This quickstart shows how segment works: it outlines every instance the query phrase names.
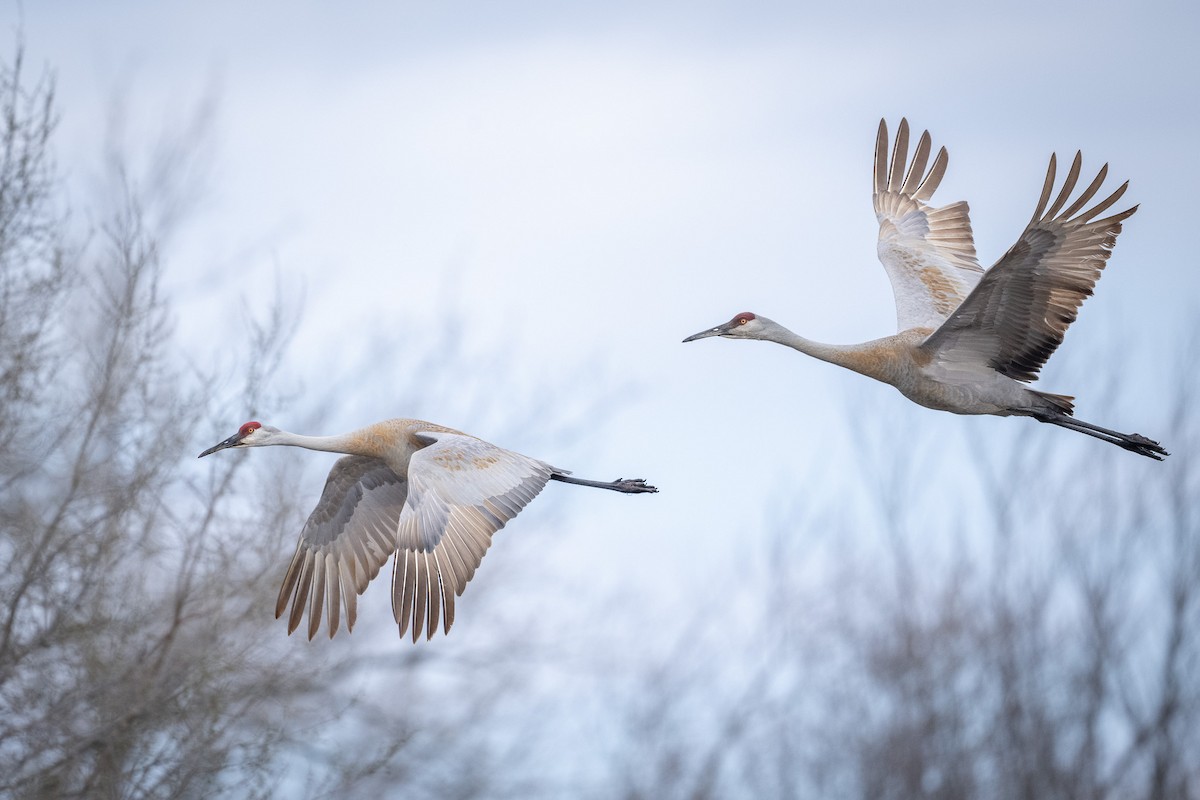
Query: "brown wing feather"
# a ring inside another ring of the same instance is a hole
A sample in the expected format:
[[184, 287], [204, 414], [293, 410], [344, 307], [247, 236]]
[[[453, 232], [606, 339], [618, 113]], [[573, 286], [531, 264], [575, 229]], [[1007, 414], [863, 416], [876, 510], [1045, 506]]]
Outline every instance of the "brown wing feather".
[[296, 551], [283, 580], [276, 607], [277, 619], [291, 605], [288, 621], [289, 635], [298, 627], [306, 611], [309, 617], [308, 636], [314, 638], [324, 614], [331, 638], [337, 633], [344, 605], [348, 630], [352, 629], [356, 620], [356, 600], [394, 551], [396, 530], [407, 495], [407, 484], [380, 460], [360, 456], [347, 456], [338, 460], [330, 471], [321, 497], [302, 530]]
[[1082, 157], [1077, 153], [1060, 193], [1047, 210], [1055, 179], [1056, 158], [1051, 158], [1046, 179], [1034, 216], [1020, 238], [984, 276], [963, 303], [926, 341], [922, 348], [939, 354], [973, 357], [1015, 380], [1032, 381], [1060, 343], [1083, 301], [1090, 296], [1122, 229], [1122, 222], [1137, 210], [1137, 206], [1099, 220], [1092, 220], [1119, 200], [1128, 186], [1127, 182], [1092, 208], [1079, 212], [1094, 197], [1107, 174], [1107, 164], [1079, 197], [1060, 214], [1078, 180]]
[[423, 634], [431, 639], [440, 622], [447, 633], [454, 620], [454, 597], [462, 594], [490, 546], [492, 536], [538, 494], [555, 470], [549, 465], [463, 434], [430, 431], [417, 434], [430, 444], [413, 455], [409, 466], [409, 496], [398, 526], [396, 563], [393, 574], [393, 612], [402, 637], [411, 625], [414, 642]]

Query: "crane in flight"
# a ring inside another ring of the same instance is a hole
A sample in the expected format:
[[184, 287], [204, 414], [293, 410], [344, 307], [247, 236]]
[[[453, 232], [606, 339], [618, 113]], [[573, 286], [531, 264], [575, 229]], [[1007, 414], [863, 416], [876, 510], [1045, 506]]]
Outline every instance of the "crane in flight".
[[461, 595], [490, 546], [492, 537], [552, 480], [631, 494], [658, 492], [641, 478], [601, 482], [572, 477], [569, 472], [446, 427], [414, 419], [392, 419], [337, 436], [303, 436], [250, 420], [238, 432], [197, 456], [203, 457], [224, 449], [280, 445], [347, 454], [333, 465], [320, 498], [303, 527], [296, 552], [288, 568], [276, 603], [276, 619], [291, 605], [288, 623], [289, 635], [298, 627], [307, 609], [310, 641], [319, 630], [324, 609], [330, 638], [336, 634], [344, 605], [348, 631], [356, 619], [356, 599], [393, 554], [392, 600], [394, 617], [403, 637], [411, 620], [414, 643], [423, 631], [431, 639], [441, 618], [447, 634], [454, 620], [455, 597]]
[[932, 144], [928, 131], [922, 133], [906, 173], [909, 133], [907, 120], [901, 119], [889, 162], [887, 123], [881, 119], [876, 140], [873, 202], [879, 225], [877, 252], [892, 285], [897, 311], [898, 334], [860, 344], [834, 345], [811, 341], [766, 318], [749, 312], [739, 313], [728, 322], [687, 337], [684, 342], [715, 336], [776, 342], [891, 385], [914, 402], [933, 409], [962, 414], [1019, 415], [1080, 432], [1159, 461], [1169, 454], [1160, 444], [1144, 436], [1117, 432], [1073, 418], [1073, 398], [1027, 387], [1059, 344], [1101, 274], [1123, 224], [1138, 206], [1097, 219], [1121, 198], [1129, 183], [1125, 182], [1106, 198], [1088, 207], [1107, 175], [1107, 163], [1082, 193], [1067, 205], [1080, 175], [1082, 156], [1077, 152], [1060, 191], [1051, 203], [1057, 161], [1052, 154], [1036, 212], [1015, 244], [985, 273], [977, 261], [967, 202], [960, 201], [936, 208], [928, 203], [945, 173], [949, 156], [942, 146], [927, 171]]

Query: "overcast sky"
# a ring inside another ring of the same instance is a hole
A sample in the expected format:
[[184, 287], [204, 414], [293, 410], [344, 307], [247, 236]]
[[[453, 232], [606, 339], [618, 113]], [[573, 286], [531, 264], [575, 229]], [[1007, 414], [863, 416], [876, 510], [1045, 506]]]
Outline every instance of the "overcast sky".
[[[270, 296], [277, 276], [305, 295], [304, 315], [290, 362], [301, 386], [319, 384], [325, 364], [355, 357], [371, 329], [436, 322], [447, 272], [459, 274], [467, 351], [508, 350], [517, 377], [577, 376], [582, 364], [631, 389], [615, 414], [591, 439], [549, 443], [535, 435], [535, 412], [506, 408], [519, 433], [497, 442], [596, 478], [645, 476], [664, 490], [656, 498], [623, 498], [559, 488], [564, 558], [578, 562], [581, 577], [619, 591], [622, 580], [669, 578], [685, 599], [689, 581], [754, 543], [755, 533], [781, 494], [803, 498], [815, 475], [854, 467], [856, 454], [843, 409], [908, 420], [907, 401], [890, 389], [773, 345], [713, 340], [681, 345], [681, 338], [749, 309], [823, 342], [860, 342], [895, 332], [890, 287], [877, 261], [870, 184], [876, 124], [904, 117], [950, 150], [950, 168], [934, 201], [970, 200], [980, 262], [988, 266], [1016, 239], [1035, 206], [1049, 155], [1083, 149], [1085, 172], [1110, 162], [1112, 187], [1127, 177], [1140, 211], [1127, 223], [1107, 272], [1044, 376], [1043, 389], [1077, 395], [1080, 418], [1168, 440], [1166, 386], [1178, 337], [1200, 308], [1194, 197], [1200, 181], [1200, 23], [1192, 3], [829, 3], [818, 9], [804, 3], [152, 3], [0, 3], [8, 30], [22, 29], [31, 66], [54, 68], [62, 114], [59, 162], [69, 169], [95, 162], [113, 96], [125, 96], [134, 143], [184, 120], [205, 95], [217, 99], [215, 167], [197, 222], [171, 255], [180, 335], [199, 343], [237, 334], [240, 298]], [[424, 397], [419, 408], [394, 408], [365, 386], [346, 386], [347, 408], [328, 423], [345, 429], [393, 416], [420, 416], [495, 440], [477, 419], [447, 418], [445, 398]], [[1072, 434], [1025, 420], [943, 418], [948, 458], [964, 458], [963, 426], [980, 426], [992, 441]], [[378, 368], [388, 381], [420, 382], [399, 354]], [[227, 428], [199, 437], [211, 445], [242, 423], [245, 409], [230, 408]], [[1119, 414], [1100, 395], [1125, 375]], [[571, 379], [581, 401], [606, 388]], [[898, 423], [894, 448], [913, 445]], [[371, 613], [389, 614], [382, 592]], [[1119, 359], [1094, 357], [1119, 344]], [[457, 625], [467, 627], [469, 591]], [[519, 536], [524, 516], [504, 536]]]

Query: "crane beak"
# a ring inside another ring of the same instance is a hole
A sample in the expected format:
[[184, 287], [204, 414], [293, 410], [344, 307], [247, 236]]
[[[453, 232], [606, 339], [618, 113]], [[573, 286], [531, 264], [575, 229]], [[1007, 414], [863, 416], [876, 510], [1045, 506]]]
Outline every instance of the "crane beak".
[[687, 337], [682, 341], [685, 343], [709, 337], [722, 335], [727, 331], [727, 326], [723, 325], [702, 331]]
[[225, 440], [199, 454], [198, 459], [224, 449], [234, 447], [240, 445], [243, 438], [240, 432]]

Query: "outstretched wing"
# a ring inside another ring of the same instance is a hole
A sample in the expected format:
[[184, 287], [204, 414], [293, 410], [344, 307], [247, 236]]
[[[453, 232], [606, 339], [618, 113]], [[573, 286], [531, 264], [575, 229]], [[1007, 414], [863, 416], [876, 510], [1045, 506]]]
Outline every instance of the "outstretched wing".
[[399, 521], [393, 583], [393, 611], [402, 636], [411, 621], [414, 642], [425, 627], [427, 638], [434, 636], [440, 611], [447, 633], [454, 620], [454, 596], [461, 595], [491, 544], [491, 537], [539, 493], [557, 470], [549, 465], [464, 434], [422, 430], [416, 437], [431, 444], [417, 451], [410, 460], [408, 499]]
[[987, 364], [1000, 373], [1020, 381], [1032, 381], [1062, 340], [1068, 326], [1073, 322], [1084, 299], [1090, 296], [1121, 230], [1123, 221], [1136, 212], [1137, 206], [1102, 219], [1095, 219], [1119, 200], [1127, 189], [1128, 181], [1092, 208], [1079, 213], [1093, 198], [1107, 175], [1107, 164], [1073, 203], [1063, 209], [1076, 185], [1081, 167], [1081, 153], [1077, 153], [1059, 195], [1048, 210], [1047, 205], [1055, 182], [1056, 160], [1052, 155], [1039, 203], [1028, 226], [1008, 252], [985, 274], [980, 283], [949, 319], [925, 341], [921, 347], [943, 359], [966, 360]]
[[345, 605], [348, 630], [352, 629], [356, 619], [356, 600], [394, 551], [396, 532], [407, 495], [407, 483], [379, 459], [348, 455], [338, 460], [331, 469], [320, 499], [304, 525], [296, 552], [288, 568], [277, 600], [276, 618], [291, 604], [288, 626], [289, 635], [298, 626], [307, 607], [309, 619], [308, 637], [313, 638], [320, 626], [323, 608], [327, 611], [329, 634], [332, 639], [338, 629], [341, 603]]
[[925, 170], [932, 146], [928, 131], [923, 132], [906, 175], [905, 168], [908, 146], [908, 122], [902, 118], [897, 134], [889, 167], [887, 126], [884, 120], [880, 122], [876, 144], [873, 203], [880, 227], [877, 252], [891, 282], [896, 304], [898, 330], [938, 327], [963, 300], [979, 280], [982, 272], [976, 257], [967, 203], [962, 201], [936, 208], [926, 204], [940, 183], [948, 163], [947, 150], [941, 148], [926, 174]]

